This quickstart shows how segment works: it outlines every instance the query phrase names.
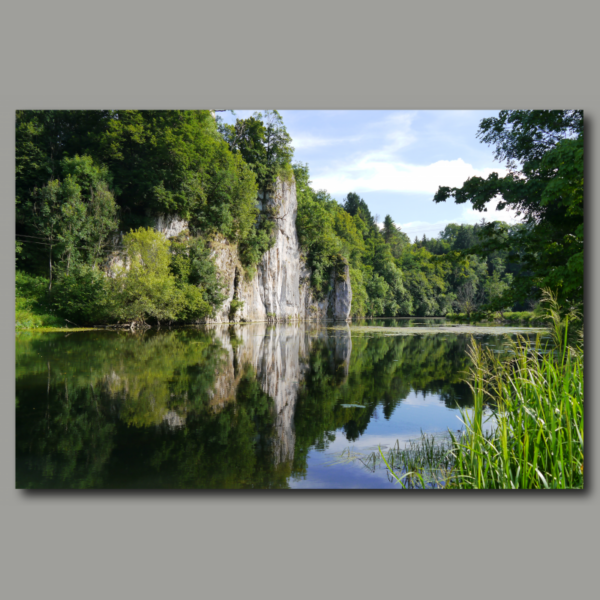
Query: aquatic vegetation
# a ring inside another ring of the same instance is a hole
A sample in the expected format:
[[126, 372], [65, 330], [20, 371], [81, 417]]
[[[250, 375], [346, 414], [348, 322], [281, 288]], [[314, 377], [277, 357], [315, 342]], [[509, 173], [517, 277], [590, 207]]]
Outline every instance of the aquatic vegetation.
[[448, 432], [434, 433], [422, 433], [420, 438], [408, 440], [405, 446], [401, 446], [399, 441], [386, 453], [380, 448], [359, 451], [353, 447], [348, 447], [340, 452], [332, 454], [328, 466], [353, 463], [359, 465], [373, 473], [381, 469], [387, 470], [389, 474], [389, 479], [398, 481], [406, 488], [421, 488], [436, 489], [444, 487], [451, 474], [454, 462], [450, 452], [452, 448], [452, 440]]
[[379, 457], [385, 465], [393, 478], [405, 488], [443, 488], [452, 475], [454, 461], [451, 452], [453, 447], [452, 440], [448, 433], [439, 435], [421, 433], [421, 438], [417, 440], [410, 440], [405, 447], [401, 448], [399, 443], [389, 451], [386, 458], [379, 448]]
[[[578, 315], [573, 312], [561, 318], [556, 298], [546, 292], [545, 299], [548, 313], [552, 318], [553, 352], [541, 345], [539, 336], [534, 344], [522, 337], [509, 342], [508, 353], [501, 356], [471, 339], [469, 354], [471, 364], [468, 382], [473, 392], [474, 408], [470, 411], [460, 409], [466, 431], [460, 437], [450, 431], [451, 444], [446, 443], [435, 451], [431, 449], [432, 441], [424, 436], [419, 446], [395, 456], [401, 461], [399, 467], [386, 462], [391, 473], [404, 487], [422, 487], [431, 471], [446, 471], [445, 487], [467, 489], [563, 489], [584, 488], [584, 357], [582, 337], [573, 345], [568, 344], [570, 333], [577, 329]], [[484, 412], [486, 402], [491, 405], [494, 427], [486, 430]]]
[[[467, 434], [460, 440], [455, 438], [452, 453], [455, 463], [450, 487], [506, 489], [583, 488], [584, 432], [583, 375], [583, 352], [565, 348], [559, 361], [552, 353], [541, 354], [532, 350], [520, 339], [513, 343], [514, 357], [508, 361], [503, 361], [474, 344], [471, 353], [473, 363], [472, 382], [475, 395], [475, 409], [471, 419], [464, 412]], [[495, 401], [497, 425], [493, 433], [485, 434], [481, 432], [481, 406], [487, 396]]]

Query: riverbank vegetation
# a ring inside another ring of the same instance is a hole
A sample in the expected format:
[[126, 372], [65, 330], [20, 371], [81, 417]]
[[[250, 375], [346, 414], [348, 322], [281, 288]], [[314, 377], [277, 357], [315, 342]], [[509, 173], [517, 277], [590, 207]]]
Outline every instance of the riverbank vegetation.
[[[222, 284], [206, 243], [218, 234], [237, 244], [247, 277], [252, 277], [261, 256], [272, 246], [275, 217], [257, 201], [272, 190], [277, 179], [295, 180], [298, 201], [297, 228], [304, 257], [312, 270], [311, 283], [316, 297], [325, 297], [332, 283], [348, 266], [353, 292], [351, 316], [453, 316], [471, 321], [500, 314], [500, 320], [514, 320], [514, 312], [532, 311], [538, 303], [542, 286], [557, 290], [563, 308], [583, 305], [583, 111], [502, 111], [497, 118], [482, 120], [478, 134], [482, 142], [496, 146], [496, 158], [508, 166], [508, 175], [469, 179], [461, 188], [440, 188], [433, 201], [469, 202], [479, 211], [500, 198], [497, 208], [514, 208], [524, 220], [519, 225], [483, 221], [475, 225], [448, 224], [438, 237], [411, 240], [388, 216], [379, 224], [364, 199], [351, 190], [340, 204], [325, 191], [311, 188], [309, 166], [293, 162], [293, 142], [278, 111], [266, 111], [228, 125], [209, 111], [16, 111], [17, 288], [17, 328], [64, 325], [67, 320], [83, 325], [130, 321], [145, 324], [193, 322], [216, 313], [224, 300]], [[159, 220], [174, 216], [187, 222], [189, 228], [170, 241], [154, 230]]]
[[470, 367], [468, 381], [473, 393], [474, 407], [468, 410], [461, 409], [464, 428], [460, 435], [453, 432], [439, 443], [429, 435], [403, 449], [398, 447], [382, 458], [397, 481], [408, 487], [439, 487], [465, 489], [551, 489], [584, 488], [584, 355], [580, 316], [575, 310], [561, 317], [561, 309], [555, 297], [547, 292], [544, 299], [553, 337], [553, 346], [542, 345], [538, 336], [535, 344], [520, 337], [510, 343], [507, 354], [499, 355], [472, 340], [469, 351]]

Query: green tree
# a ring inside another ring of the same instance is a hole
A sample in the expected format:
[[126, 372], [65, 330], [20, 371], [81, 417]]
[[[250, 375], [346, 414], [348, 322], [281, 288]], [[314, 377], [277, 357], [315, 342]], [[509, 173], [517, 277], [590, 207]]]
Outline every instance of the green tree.
[[[310, 186], [308, 167], [302, 164], [293, 166], [296, 183], [298, 210], [296, 223], [300, 244], [306, 254], [307, 263], [311, 270], [311, 284], [318, 298], [324, 297], [329, 290], [330, 277], [332, 269], [342, 270], [348, 262], [349, 245], [339, 237], [336, 231], [336, 216], [341, 207], [324, 191], [315, 192]], [[341, 220], [337, 224], [350, 238], [353, 233], [352, 226]]]
[[111, 280], [112, 295], [115, 301], [114, 309], [116, 317], [122, 320], [145, 324], [147, 319], [153, 318], [160, 322], [166, 320], [175, 321], [183, 303], [181, 290], [177, 287], [175, 277], [170, 271], [171, 255], [169, 249], [169, 241], [161, 234], [149, 228], [140, 228], [123, 236], [124, 256], [124, 266], [114, 268], [114, 276]]
[[[219, 130], [228, 144], [230, 149], [239, 160], [248, 166], [256, 176], [257, 188], [263, 198], [268, 194], [273, 192], [278, 179], [289, 180], [293, 177], [291, 165], [293, 154], [292, 140], [277, 110], [268, 110], [263, 113], [257, 112], [247, 119], [237, 119], [235, 125], [219, 123]], [[260, 213], [253, 204], [255, 211], [253, 225], [238, 240], [242, 261], [246, 266], [246, 273], [249, 279], [254, 275], [254, 267], [266, 251], [272, 246], [273, 240], [272, 235], [275, 225], [272, 213], [265, 208]]]
[[[18, 222], [25, 223], [31, 233], [36, 233], [37, 241], [48, 247], [49, 283], [49, 291], [52, 287], [56, 259], [62, 264], [64, 273], [68, 275], [73, 264], [83, 263], [97, 265], [100, 258], [104, 256], [112, 235], [116, 230], [118, 224], [116, 203], [109, 187], [110, 180], [107, 168], [96, 165], [90, 156], [76, 156], [72, 158], [65, 157], [55, 165], [59, 177], [51, 180], [40, 188], [34, 188], [26, 201], [22, 202], [19, 207]], [[25, 234], [20, 238], [28, 241], [36, 240], [30, 235]]]
[[86, 209], [81, 199], [79, 186], [69, 177], [66, 181], [52, 180], [43, 188], [35, 190], [32, 200], [26, 203], [25, 209], [29, 214], [28, 223], [38, 235], [37, 239], [39, 244], [47, 246], [48, 256], [48, 290], [52, 291], [52, 287], [56, 256], [66, 257], [67, 273], [69, 268], [72, 254], [77, 251], [78, 242], [80, 242], [80, 232], [85, 221]]
[[404, 233], [401, 230], [393, 221], [390, 215], [386, 215], [383, 225], [382, 234], [385, 241], [389, 246], [394, 258], [399, 258], [403, 250], [410, 242], [409, 237]]
[[[55, 165], [58, 177], [49, 181], [42, 187], [33, 189], [26, 200], [20, 203], [17, 218], [18, 223], [25, 224], [29, 233], [36, 233], [38, 241], [47, 245], [49, 257], [49, 289], [53, 288], [54, 258], [64, 263], [64, 271], [68, 275], [71, 265], [83, 262], [96, 265], [110, 243], [110, 239], [118, 226], [117, 207], [112, 193], [109, 188], [110, 178], [107, 168], [96, 164], [90, 156], [76, 156], [72, 158], [65, 157]], [[36, 238], [23, 233], [21, 239], [32, 241]]]
[[[17, 202], [17, 234], [21, 237], [41, 234], [32, 222], [30, 207], [34, 201], [39, 202], [39, 191], [55, 180], [62, 181], [70, 175], [79, 186], [81, 198], [89, 207], [85, 225], [95, 224], [96, 234], [86, 245], [96, 249], [96, 257], [85, 256], [95, 264], [105, 251], [103, 240], [111, 240], [98, 229], [113, 220], [108, 193], [113, 195], [119, 209], [120, 229], [126, 231], [132, 228], [154, 226], [158, 215], [177, 214], [188, 221], [193, 234], [207, 237], [220, 234], [239, 245], [241, 259], [249, 273], [271, 243], [272, 222], [260, 216], [256, 201], [257, 191], [256, 174], [239, 152], [232, 152], [220, 132], [210, 111], [157, 111], [110, 110], [106, 111], [18, 111], [16, 128]], [[291, 147], [284, 139], [286, 134], [279, 115], [267, 113], [265, 123], [261, 121], [265, 170], [262, 176], [268, 179], [290, 155]], [[49, 264], [46, 246], [34, 245], [30, 238], [19, 254], [19, 264], [38, 273], [42, 262]], [[53, 241], [52, 255], [65, 249], [57, 248]]]
[[[493, 172], [486, 180], [480, 177], [469, 178], [460, 188], [440, 187], [434, 198], [435, 203], [452, 198], [458, 203], [470, 202], [476, 210], [485, 211], [492, 200], [499, 197], [498, 210], [510, 208], [522, 216], [527, 226], [516, 231], [511, 240], [522, 249], [523, 272], [518, 274], [510, 291], [512, 298], [523, 300], [544, 286], [559, 290], [563, 301], [583, 303], [583, 110], [554, 111], [526, 110], [522, 111], [501, 111], [498, 117], [485, 119], [480, 124], [478, 136], [482, 142], [495, 145], [497, 160], [506, 162], [509, 172], [504, 178]], [[486, 240], [482, 248], [488, 251], [501, 249], [510, 250], [507, 240], [495, 235], [500, 226], [496, 223], [485, 224]]]
[[355, 193], [350, 191], [345, 200], [343, 206], [344, 210], [353, 216], [357, 215], [372, 228], [376, 228], [375, 220], [370, 211], [366, 202]]
[[67, 272], [61, 273], [52, 294], [52, 301], [55, 308], [77, 325], [99, 324], [110, 320], [112, 313], [111, 307], [110, 288], [105, 272], [98, 268], [82, 263], [77, 263]]
[[448, 261], [438, 260], [425, 248], [421, 247], [417, 244], [412, 244], [407, 246], [401, 256], [396, 262], [402, 271], [404, 286], [407, 292], [410, 303], [402, 314], [420, 316], [442, 316], [450, 311], [455, 296], [448, 283], [448, 274], [449, 270]]
[[64, 178], [64, 185], [68, 184], [74, 188], [73, 195], [85, 205], [85, 214], [79, 215], [79, 222], [70, 227], [71, 234], [78, 229], [77, 242], [83, 245], [82, 252], [86, 263], [97, 266], [100, 260], [104, 258], [107, 250], [115, 243], [111, 240], [118, 227], [118, 207], [110, 189], [111, 177], [107, 168], [96, 164], [90, 156], [76, 156], [72, 158], [65, 157], [61, 162], [62, 171]]
[[507, 293], [510, 289], [513, 281], [513, 276], [509, 273], [502, 277], [501, 272], [496, 270], [490, 278], [489, 276], [483, 286], [486, 296], [486, 300], [488, 304], [501, 312], [507, 308], [506, 299]]
[[220, 124], [220, 129], [230, 148], [234, 152], [239, 152], [245, 161], [256, 174], [259, 190], [264, 194], [272, 190], [279, 176], [287, 178], [291, 175], [291, 163], [293, 155], [292, 141], [281, 116], [277, 110], [268, 110], [263, 113], [257, 112], [251, 117], [247, 119], [237, 119], [235, 125]]
[[[220, 281], [217, 268], [211, 256], [210, 250], [203, 239], [191, 237], [183, 233], [170, 241], [171, 263], [170, 267], [177, 280], [180, 287], [185, 290], [189, 303], [195, 304], [199, 299], [198, 295], [190, 289], [197, 289], [201, 294], [202, 299], [210, 305], [210, 314], [214, 314], [221, 306], [225, 298], [223, 292], [225, 285]], [[192, 320], [192, 314], [198, 311], [184, 309], [184, 320]], [[196, 316], [201, 319], [207, 313]], [[198, 298], [192, 302], [193, 297]]]
[[351, 316], [367, 315], [371, 316], [411, 314], [411, 299], [404, 286], [402, 270], [394, 260], [393, 249], [400, 255], [404, 247], [409, 244], [408, 238], [394, 226], [389, 217], [387, 231], [384, 223], [384, 234], [380, 233], [366, 203], [355, 193], [349, 193], [342, 207], [324, 191], [315, 191], [310, 186], [308, 165], [294, 165], [298, 203], [298, 213], [296, 223], [301, 245], [307, 254], [307, 262], [312, 272], [312, 285], [319, 297], [328, 292], [332, 269], [339, 273], [347, 263], [350, 267], [350, 276], [353, 293]]
[[254, 174], [240, 156], [232, 154], [219, 132], [210, 111], [189, 111], [167, 110], [157, 111], [115, 110], [110, 111], [18, 111], [17, 116], [17, 201], [22, 202], [28, 199], [33, 190], [58, 177], [62, 158], [85, 154], [92, 157], [96, 163], [106, 165], [111, 175], [115, 195], [122, 210], [121, 215], [123, 229], [148, 224], [156, 215], [176, 213], [195, 222], [201, 230], [219, 231], [234, 240], [248, 233], [255, 220], [256, 183]]

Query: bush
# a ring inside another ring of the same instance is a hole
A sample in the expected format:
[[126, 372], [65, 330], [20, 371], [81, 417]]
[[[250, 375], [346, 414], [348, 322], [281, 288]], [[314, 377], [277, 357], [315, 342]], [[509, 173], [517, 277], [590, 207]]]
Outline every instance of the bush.
[[189, 322], [197, 321], [213, 313], [211, 306], [205, 299], [202, 290], [196, 286], [189, 284], [185, 284], [180, 288], [181, 294], [178, 299], [179, 307], [176, 315], [178, 320]]
[[59, 276], [53, 291], [53, 300], [56, 307], [61, 313], [76, 321], [78, 325], [103, 323], [110, 318], [111, 308], [109, 304], [110, 299], [106, 275], [98, 269], [85, 265], [80, 265], [70, 270], [68, 275], [64, 274]]
[[233, 319], [238, 311], [242, 309], [244, 302], [233, 298], [230, 304], [230, 308], [229, 319]]
[[123, 238], [128, 268], [123, 267], [117, 270], [114, 278], [110, 280], [112, 311], [116, 318], [123, 321], [145, 324], [147, 319], [154, 319], [159, 323], [164, 320], [175, 321], [180, 304], [181, 292], [177, 287], [175, 277], [170, 270], [171, 255], [169, 249], [169, 241], [161, 234], [149, 228], [140, 228], [127, 234]]
[[[201, 238], [191, 238], [184, 233], [171, 241], [170, 249], [171, 253], [171, 261], [170, 268], [177, 280], [179, 287], [184, 290], [187, 301], [191, 303], [184, 311], [184, 320], [200, 318], [207, 315], [213, 314], [220, 309], [225, 298], [223, 291], [225, 286], [220, 280], [217, 268], [211, 255], [210, 249], [206, 247], [205, 241]], [[187, 287], [188, 285], [199, 290], [200, 296]], [[207, 303], [200, 310], [200, 303]], [[200, 316], [190, 316], [199, 314], [199, 312], [204, 313]]]

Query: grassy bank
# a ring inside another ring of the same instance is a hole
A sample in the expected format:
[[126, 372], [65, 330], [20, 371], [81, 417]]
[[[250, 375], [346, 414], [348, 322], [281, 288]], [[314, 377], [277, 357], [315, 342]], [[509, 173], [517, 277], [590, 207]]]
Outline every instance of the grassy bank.
[[[404, 487], [440, 487], [466, 489], [552, 489], [583, 488], [584, 442], [584, 361], [583, 340], [575, 335], [576, 314], [560, 319], [556, 304], [549, 297], [547, 317], [550, 321], [554, 342], [551, 348], [541, 346], [539, 339], [533, 344], [521, 337], [509, 345], [507, 355], [501, 357], [472, 340], [470, 352], [471, 368], [468, 380], [474, 395], [474, 407], [468, 411], [461, 410], [466, 431], [459, 437], [450, 432], [449, 437], [440, 444], [426, 435], [420, 442], [403, 449], [397, 448], [383, 458], [392, 474]], [[492, 429], [485, 427], [484, 408], [487, 403], [491, 408]]]

